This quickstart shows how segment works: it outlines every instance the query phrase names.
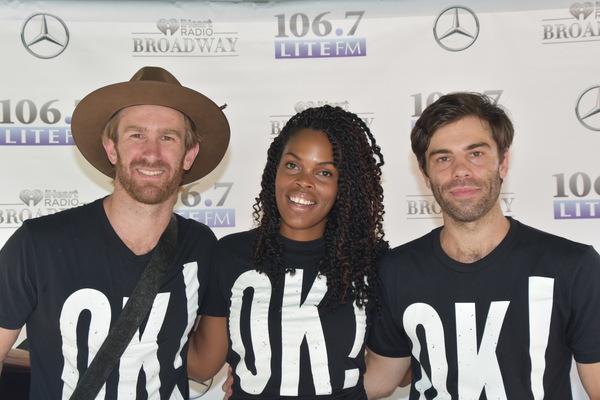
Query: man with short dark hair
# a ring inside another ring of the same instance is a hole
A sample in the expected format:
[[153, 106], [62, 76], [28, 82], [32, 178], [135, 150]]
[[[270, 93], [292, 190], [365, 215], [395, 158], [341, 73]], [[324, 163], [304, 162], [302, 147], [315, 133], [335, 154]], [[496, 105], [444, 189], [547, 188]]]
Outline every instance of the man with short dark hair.
[[398, 385], [413, 361], [410, 399], [571, 399], [569, 370], [574, 356], [584, 388], [592, 399], [600, 399], [600, 257], [594, 248], [534, 229], [503, 215], [498, 201], [502, 182], [508, 173], [509, 151], [514, 132], [512, 124], [505, 112], [486, 97], [475, 93], [454, 93], [442, 97], [427, 108], [417, 122], [411, 133], [412, 146], [425, 181], [442, 210], [444, 225], [424, 236], [390, 251], [381, 264], [382, 300], [383, 310], [375, 315], [369, 338], [365, 385], [370, 398], [387, 397]]
[[[151, 398], [156, 399], [182, 399], [190, 397], [186, 365], [188, 336], [196, 320], [206, 287], [207, 268], [216, 238], [207, 226], [172, 214], [179, 186], [204, 177], [220, 163], [229, 144], [229, 125], [221, 109], [204, 95], [181, 85], [171, 73], [159, 67], [143, 67], [129, 81], [103, 87], [89, 94], [77, 105], [72, 118], [72, 133], [79, 150], [93, 166], [114, 179], [114, 193], [89, 204], [48, 216], [26, 221], [7, 242], [0, 253], [0, 365], [17, 338], [22, 326], [26, 324], [31, 356], [31, 398], [69, 398], [131, 296], [133, 289], [157, 249], [160, 238], [168, 228], [176, 233], [173, 259], [166, 261], [168, 269], [148, 313], [100, 392], [100, 398], [113, 399]], [[227, 332], [217, 332], [225, 341]], [[210, 319], [203, 319], [203, 324], [210, 326]]]

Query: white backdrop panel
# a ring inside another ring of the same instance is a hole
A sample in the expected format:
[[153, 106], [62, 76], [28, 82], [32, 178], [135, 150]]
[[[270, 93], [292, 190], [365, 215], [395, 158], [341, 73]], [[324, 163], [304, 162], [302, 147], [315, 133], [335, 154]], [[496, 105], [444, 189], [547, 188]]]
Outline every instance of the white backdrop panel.
[[[144, 64], [168, 68], [184, 85], [199, 90], [219, 104], [227, 104], [225, 111], [231, 125], [232, 142], [222, 165], [201, 182], [188, 185], [176, 207], [178, 212], [210, 224], [218, 237], [252, 227], [251, 212], [270, 140], [292, 115], [310, 105], [337, 104], [363, 117], [376, 135], [386, 157], [384, 172], [387, 237], [394, 246], [422, 235], [441, 223], [439, 210], [423, 184], [410, 149], [408, 134], [423, 108], [441, 94], [459, 90], [487, 92], [508, 108], [517, 129], [510, 170], [501, 198], [505, 213], [539, 228], [600, 248], [600, 172], [596, 154], [600, 144], [600, 115], [578, 118], [597, 107], [599, 79], [597, 73], [600, 10], [595, 2], [580, 9], [565, 1], [378, 1], [288, 1], [261, 3], [134, 1], [5, 1], [0, 1], [0, 38], [2, 45], [0, 71], [0, 166], [3, 188], [0, 197], [0, 244], [4, 243], [24, 219], [85, 203], [111, 192], [111, 182], [87, 164], [70, 140], [69, 118], [77, 101], [97, 87], [128, 79]], [[435, 41], [434, 32], [450, 28], [452, 20], [444, 10], [457, 5], [462, 25], [477, 33], [476, 41], [462, 51], [450, 51], [442, 46], [460, 46], [466, 38]], [[27, 46], [41, 30], [43, 15], [57, 39], [69, 38], [64, 48], [47, 41]], [[204, 398], [221, 398], [220, 385], [215, 385]], [[574, 398], [585, 398], [582, 390], [576, 386]], [[399, 390], [393, 398], [404, 398], [407, 392]], [[294, 57], [311, 48], [304, 58]]]

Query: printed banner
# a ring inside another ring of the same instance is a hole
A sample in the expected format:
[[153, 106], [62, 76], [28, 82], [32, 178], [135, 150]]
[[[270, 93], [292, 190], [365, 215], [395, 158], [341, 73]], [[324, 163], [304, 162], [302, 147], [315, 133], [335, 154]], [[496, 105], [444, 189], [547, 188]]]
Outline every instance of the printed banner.
[[[0, 246], [25, 220], [88, 203], [111, 192], [111, 181], [88, 164], [75, 148], [70, 129], [71, 113], [80, 99], [101, 86], [128, 80], [143, 65], [161, 66], [172, 72], [183, 85], [200, 91], [224, 108], [231, 127], [231, 144], [223, 163], [206, 178], [186, 186], [179, 195], [175, 211], [210, 226], [218, 237], [253, 227], [252, 206], [258, 193], [268, 145], [292, 115], [311, 106], [334, 104], [359, 115], [373, 131], [384, 153], [385, 225], [387, 238], [394, 247], [420, 236], [442, 223], [440, 209], [425, 186], [410, 148], [409, 132], [425, 107], [445, 93], [466, 90], [486, 93], [508, 109], [517, 130], [510, 156], [510, 168], [500, 199], [503, 212], [531, 226], [600, 248], [600, 171], [597, 154], [600, 144], [600, 78], [595, 70], [600, 36], [600, 3], [555, 1], [551, 4], [515, 0], [493, 3], [429, 1], [276, 1], [265, 3], [134, 1], [16, 1], [0, 0], [0, 35], [2, 50], [0, 113], [0, 168], [3, 172], [3, 189], [0, 194]], [[221, 399], [220, 383], [215, 383], [203, 398]], [[586, 398], [575, 377], [574, 397]], [[399, 388], [393, 398], [406, 398], [408, 391]]]

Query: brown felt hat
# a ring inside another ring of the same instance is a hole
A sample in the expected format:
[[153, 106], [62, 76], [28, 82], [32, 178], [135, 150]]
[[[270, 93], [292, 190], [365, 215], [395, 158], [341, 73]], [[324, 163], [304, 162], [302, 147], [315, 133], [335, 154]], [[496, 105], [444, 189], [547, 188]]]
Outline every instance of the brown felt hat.
[[82, 154], [92, 165], [107, 176], [114, 178], [115, 171], [103, 147], [101, 137], [103, 129], [112, 116], [123, 108], [138, 105], [157, 105], [173, 108], [185, 114], [193, 121], [201, 138], [199, 152], [194, 163], [184, 176], [182, 184], [186, 184], [200, 179], [215, 169], [223, 158], [229, 144], [230, 130], [228, 122], [221, 108], [208, 98], [200, 93], [181, 85], [175, 77], [163, 68], [146, 66], [140, 69], [129, 81], [106, 86], [94, 91], [81, 100], [73, 112], [71, 123], [71, 128], [74, 141]]

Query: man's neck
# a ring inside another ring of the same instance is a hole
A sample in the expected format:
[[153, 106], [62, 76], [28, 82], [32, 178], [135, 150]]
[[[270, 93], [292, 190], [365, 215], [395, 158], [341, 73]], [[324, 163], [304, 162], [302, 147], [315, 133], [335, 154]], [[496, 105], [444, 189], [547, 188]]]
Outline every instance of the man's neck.
[[440, 240], [442, 248], [448, 256], [457, 261], [465, 263], [472, 263], [485, 257], [495, 249], [505, 237], [510, 227], [510, 222], [502, 213], [499, 206], [488, 214], [474, 222], [462, 222], [454, 220], [444, 215], [444, 226], [440, 235]]
[[115, 187], [115, 191], [104, 200], [104, 209], [111, 225], [119, 237], [127, 246], [131, 251], [138, 255], [146, 254], [154, 248], [169, 222], [172, 214], [176, 198], [176, 193], [169, 199], [162, 203], [154, 205], [144, 204], [131, 198], [127, 193]]

